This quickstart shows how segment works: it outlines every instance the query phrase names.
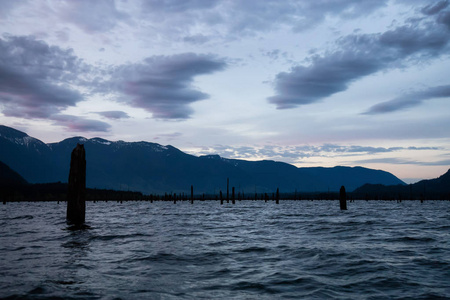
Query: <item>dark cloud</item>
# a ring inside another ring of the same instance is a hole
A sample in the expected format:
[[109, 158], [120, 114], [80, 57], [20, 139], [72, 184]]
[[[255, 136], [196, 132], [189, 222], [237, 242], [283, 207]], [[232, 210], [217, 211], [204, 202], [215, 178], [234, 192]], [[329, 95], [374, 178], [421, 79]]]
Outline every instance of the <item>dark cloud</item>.
[[405, 64], [425, 61], [449, 52], [450, 31], [437, 20], [444, 12], [439, 12], [437, 19], [434, 16], [430, 18], [409, 20], [407, 24], [381, 34], [354, 34], [339, 39], [336, 44], [337, 48], [322, 55], [314, 55], [308, 58], [310, 64], [306, 66], [295, 66], [288, 72], [279, 73], [275, 79], [275, 85], [276, 95], [268, 98], [269, 102], [275, 104], [278, 109], [285, 109], [316, 102], [334, 94], [346, 90], [351, 83], [365, 76], [394, 67], [401, 67]]
[[308, 146], [301, 150], [314, 153], [320, 153], [324, 152], [326, 153], [359, 154], [357, 155], [366, 154], [372, 154], [387, 153], [405, 150], [414, 150], [418, 151], [425, 150], [440, 150], [436, 147], [417, 147], [413, 146], [409, 147], [388, 147], [390, 148], [383, 147], [361, 146], [356, 145], [346, 146], [339, 145], [333, 144], [325, 144], [321, 146]]
[[183, 134], [179, 132], [173, 132], [175, 133], [161, 134], [157, 136], [153, 138], [155, 139], [153, 140], [166, 139], [170, 141], [178, 138], [182, 136]]
[[71, 88], [70, 84], [77, 80], [77, 76], [82, 72], [83, 64], [73, 53], [71, 49], [65, 50], [58, 47], [48, 45], [31, 37], [23, 37], [7, 36], [0, 39], [0, 105], [3, 115], [30, 118], [46, 118], [76, 104], [83, 99], [81, 93]]
[[[210, 96], [200, 91], [193, 86], [193, 81], [196, 76], [209, 74], [223, 69], [227, 66], [225, 61], [214, 56], [189, 53], [170, 56], [156, 56], [145, 59], [142, 63], [122, 65], [110, 70], [99, 70], [85, 64], [73, 54], [72, 50], [49, 45], [32, 37], [22, 37], [8, 36], [0, 39], [0, 110], [4, 115], [17, 117], [51, 119], [69, 107], [72, 107], [84, 99], [84, 95], [79, 92], [78, 88], [83, 88], [85, 92], [102, 93], [120, 92], [124, 96], [120, 99], [134, 107], [143, 108], [153, 113], [154, 118], [169, 119], [184, 119], [189, 117], [193, 111], [188, 104], [201, 100], [206, 99]], [[122, 112], [103, 112], [99, 114], [108, 118], [123, 118], [128, 116]], [[83, 123], [78, 128], [91, 128], [91, 122], [84, 126], [87, 121], [83, 119], [76, 120], [68, 125]], [[113, 81], [104, 81], [97, 73], [103, 73], [113, 77]], [[93, 123], [92, 127], [97, 127], [99, 123]], [[103, 129], [108, 128], [101, 124]]]
[[90, 68], [74, 55], [72, 49], [62, 49], [58, 47], [49, 45], [32, 37], [6, 36], [0, 39], [0, 109], [3, 115], [23, 118], [52, 120], [58, 125], [63, 126], [75, 131], [107, 131], [111, 125], [104, 122], [73, 116], [60, 114], [64, 110], [75, 105], [84, 99], [82, 94], [71, 86], [81, 85], [83, 73], [89, 72]]
[[130, 118], [128, 114], [126, 112], [120, 111], [105, 111], [101, 112], [95, 112], [98, 114], [106, 118], [111, 119], [115, 119], [115, 120], [119, 119]]
[[272, 59], [273, 60], [277, 60], [279, 57], [281, 53], [282, 52], [278, 49], [273, 49], [275, 50], [268, 51], [263, 53], [263, 55], [268, 57]]
[[448, 7], [449, 3], [449, 1], [447, 0], [443, 1], [439, 1], [439, 2], [428, 5], [423, 8], [422, 8], [421, 12], [426, 15], [433, 15], [438, 13], [442, 10]]
[[192, 86], [193, 80], [195, 76], [210, 74], [217, 71], [223, 70], [226, 66], [226, 62], [222, 59], [217, 58], [211, 55], [205, 55], [189, 53], [170, 56], [156, 56], [145, 59], [143, 63], [120, 66], [116, 69], [114, 75], [114, 86], [125, 95], [121, 100], [135, 107], [143, 108], [152, 113], [155, 118], [166, 119], [184, 119], [189, 118], [193, 111], [188, 105], [199, 100], [207, 99], [209, 95], [198, 90]]
[[112, 29], [120, 22], [129, 20], [129, 16], [125, 13], [117, 10], [114, 0], [98, 0], [94, 1], [86, 0], [79, 0], [75, 1], [67, 1], [63, 2], [59, 12], [62, 20], [71, 22], [78, 26], [88, 33], [99, 32], [105, 32]]
[[63, 126], [73, 131], [82, 132], [104, 132], [108, 131], [111, 126], [107, 123], [101, 121], [88, 119], [81, 117], [69, 115], [65, 115], [59, 114], [61, 115], [55, 115], [51, 117], [51, 120], [55, 121], [55, 125]]
[[[274, 0], [256, 1], [243, 1], [237, 0], [227, 1], [213, 0], [209, 1], [193, 0], [184, 1], [165, 0], [161, 1], [142, 1], [143, 18], [150, 23], [152, 28], [157, 28], [158, 35], [164, 32], [164, 36], [195, 36], [199, 28], [211, 29], [217, 35], [219, 31], [222, 38], [239, 39], [245, 36], [254, 36], [260, 33], [280, 28], [289, 28], [293, 31], [298, 31], [310, 28], [324, 21], [328, 16], [350, 18], [358, 18], [369, 14], [377, 9], [386, 5], [387, 0], [368, 0], [364, 1], [352, 0], [332, 0], [310, 1], [289, 0], [283, 1]], [[189, 38], [186, 42], [192, 42]]]
[[147, 0], [142, 2], [143, 7], [147, 10], [151, 12], [159, 12], [157, 13], [166, 12], [178, 13], [179, 12], [184, 13], [191, 10], [201, 10], [214, 8], [221, 0], [210, 0], [206, 1], [202, 0], [186, 0], [182, 1], [176, 0]]
[[288, 26], [294, 31], [304, 30], [315, 26], [324, 21], [326, 17], [331, 16], [349, 18], [354, 18], [366, 15], [381, 7], [385, 6], [387, 1], [383, 0], [378, 1], [374, 0], [365, 1], [347, 0], [335, 1], [331, 0], [313, 1], [300, 1], [296, 0], [288, 1], [280, 1], [273, 0], [269, 1], [231, 1], [230, 8], [231, 13], [228, 14], [228, 18], [225, 18], [231, 26], [230, 32], [249, 34], [256, 32], [275, 29], [281, 26]]
[[412, 160], [397, 158], [376, 158], [374, 159], [359, 160], [354, 162], [354, 163], [359, 164], [369, 164], [374, 163], [378, 164], [382, 163], [387, 164], [393, 164], [410, 165], [431, 166], [446, 166], [450, 165], [450, 160], [443, 160], [431, 162], [420, 161]]
[[198, 35], [193, 35], [184, 37], [183, 40], [185, 42], [192, 44], [199, 45], [207, 43], [211, 38], [207, 36], [200, 34], [196, 34]]
[[330, 144], [326, 144], [316, 149], [317, 153], [322, 151], [326, 152], [347, 153], [362, 153], [366, 154], [385, 153], [395, 151], [397, 151], [404, 148], [395, 147], [395, 148], [374, 147], [364, 146], [343, 146]]
[[55, 32], [55, 35], [59, 41], [64, 42], [64, 43], [69, 41], [70, 38], [68, 30], [60, 30]]
[[446, 11], [440, 14], [439, 13], [438, 19], [437, 19], [439, 23], [440, 23], [447, 26], [450, 31], [450, 11]]
[[392, 100], [380, 103], [373, 106], [366, 112], [363, 114], [379, 114], [397, 111], [416, 106], [422, 103], [427, 100], [438, 98], [450, 98], [450, 85], [446, 85], [444, 86], [440, 86], [429, 88], [426, 90], [408, 94], [394, 99]]
[[391, 148], [351, 145], [353, 146], [345, 146], [333, 144], [326, 144], [319, 146], [280, 146], [266, 145], [262, 147], [256, 146], [252, 147], [244, 146], [215, 145], [212, 147], [206, 147], [199, 153], [202, 155], [217, 154], [225, 158], [245, 159], [247, 158], [256, 159], [254, 158], [277, 160], [292, 163], [299, 163], [303, 158], [324, 157], [343, 157], [369, 155], [374, 155], [382, 153], [389, 153], [403, 151], [441, 150], [440, 148], [434, 147], [389, 147]]

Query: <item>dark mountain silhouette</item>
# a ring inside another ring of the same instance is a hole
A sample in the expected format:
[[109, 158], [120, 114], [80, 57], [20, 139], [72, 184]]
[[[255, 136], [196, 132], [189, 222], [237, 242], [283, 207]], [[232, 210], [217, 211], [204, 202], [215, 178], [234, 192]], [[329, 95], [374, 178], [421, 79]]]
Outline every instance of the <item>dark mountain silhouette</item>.
[[356, 189], [353, 194], [361, 197], [381, 199], [381, 198], [424, 199], [450, 199], [450, 168], [446, 173], [435, 179], [423, 180], [414, 184], [406, 185], [390, 185], [388, 186], [380, 184], [366, 184]]
[[343, 184], [349, 192], [366, 183], [392, 185], [404, 183], [393, 175], [385, 171], [356, 167], [312, 168], [299, 168], [286, 163], [271, 161], [248, 161], [223, 158], [217, 155], [195, 156], [187, 154], [172, 146], [163, 146], [155, 143], [143, 142], [128, 142], [120, 141], [114, 142], [99, 138], [86, 139], [82, 137], [73, 137], [57, 143], [46, 144], [19, 131], [5, 126], [0, 126], [0, 160], [19, 173], [30, 183], [67, 182], [68, 178], [71, 150], [79, 143], [83, 144], [86, 150], [87, 172], [87, 187], [140, 191], [146, 193], [173, 193], [188, 192], [192, 184], [196, 193], [217, 193], [221, 190], [226, 192], [226, 179], [230, 177], [230, 187], [235, 186], [236, 192], [255, 193], [273, 192], [279, 187], [281, 192], [305, 192], [338, 191]]
[[0, 187], [1, 187], [22, 186], [28, 184], [26, 180], [19, 174], [13, 170], [8, 166], [2, 162], [0, 160]]

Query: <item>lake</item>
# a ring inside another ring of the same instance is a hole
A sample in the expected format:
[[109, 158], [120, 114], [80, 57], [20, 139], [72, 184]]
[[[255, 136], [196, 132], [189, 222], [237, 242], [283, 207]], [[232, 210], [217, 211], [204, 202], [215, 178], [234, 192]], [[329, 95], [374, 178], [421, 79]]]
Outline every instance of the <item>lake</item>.
[[217, 201], [176, 202], [126, 202], [122, 203], [110, 202], [87, 202], [86, 219], [90, 229], [70, 230], [65, 221], [66, 203], [46, 202], [9, 203], [0, 206], [0, 298], [15, 299], [289, 299], [450, 299], [450, 201], [404, 201], [400, 203], [383, 201], [357, 201], [348, 203], [348, 211], [340, 211], [338, 201], [281, 201], [278, 205], [271, 201], [241, 201], [222, 205]]

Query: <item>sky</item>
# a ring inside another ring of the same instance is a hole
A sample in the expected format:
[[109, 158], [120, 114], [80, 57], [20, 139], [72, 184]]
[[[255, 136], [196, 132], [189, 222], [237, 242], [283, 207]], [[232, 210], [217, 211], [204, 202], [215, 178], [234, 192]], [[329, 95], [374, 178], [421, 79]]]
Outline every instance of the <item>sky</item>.
[[114, 141], [147, 141], [176, 147], [185, 152], [196, 155], [218, 154], [223, 157], [251, 160], [276, 160], [302, 167], [360, 166], [388, 171], [409, 183], [425, 178], [436, 178], [450, 169], [450, 1], [394, 0], [264, 0], [95, 0], [0, 0], [0, 123], [23, 131], [47, 143], [60, 141], [72, 136], [99, 137]]

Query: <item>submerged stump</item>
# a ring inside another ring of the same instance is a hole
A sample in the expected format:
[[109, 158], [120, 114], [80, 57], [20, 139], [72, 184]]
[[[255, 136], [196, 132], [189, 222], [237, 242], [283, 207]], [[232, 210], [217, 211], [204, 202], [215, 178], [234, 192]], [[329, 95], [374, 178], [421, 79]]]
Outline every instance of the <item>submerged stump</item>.
[[340, 191], [340, 195], [339, 199], [340, 203], [340, 209], [343, 210], [347, 210], [347, 203], [345, 187], [343, 186], [341, 186]]
[[73, 224], [83, 224], [85, 221], [85, 210], [86, 188], [86, 169], [85, 150], [83, 145], [78, 144], [73, 150], [71, 156], [70, 168], [69, 177], [68, 187], [67, 204], [67, 222]]
[[229, 178], [227, 178], [227, 200], [226, 198], [228, 204], [229, 202]]
[[235, 204], [235, 187], [232, 187], [232, 204]]

